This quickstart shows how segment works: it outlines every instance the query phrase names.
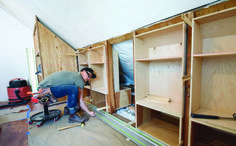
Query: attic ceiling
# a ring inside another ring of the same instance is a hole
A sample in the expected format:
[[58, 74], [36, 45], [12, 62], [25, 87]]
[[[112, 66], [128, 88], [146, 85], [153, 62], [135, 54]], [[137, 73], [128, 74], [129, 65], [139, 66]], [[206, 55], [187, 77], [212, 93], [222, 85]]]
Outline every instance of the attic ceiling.
[[203, 1], [195, 0], [127, 0], [0, 0], [0, 7], [13, 16], [25, 26], [33, 33], [35, 14], [43, 24], [55, 33], [74, 49], [92, 44], [128, 33], [139, 28], [158, 21], [190, 10], [212, 2], [216, 2], [218, 0], [205, 0]]

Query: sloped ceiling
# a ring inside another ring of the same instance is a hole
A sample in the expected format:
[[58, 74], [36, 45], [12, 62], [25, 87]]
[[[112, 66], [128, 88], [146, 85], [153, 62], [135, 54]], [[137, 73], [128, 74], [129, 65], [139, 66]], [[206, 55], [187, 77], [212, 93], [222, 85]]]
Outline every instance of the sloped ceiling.
[[165, 18], [199, 7], [212, 2], [216, 2], [218, 0], [142, 0], [0, 0], [0, 7], [12, 15], [29, 29], [33, 31], [36, 14], [39, 20], [66, 42], [75, 49], [75, 48], [82, 47], [115, 37], [132, 31]]

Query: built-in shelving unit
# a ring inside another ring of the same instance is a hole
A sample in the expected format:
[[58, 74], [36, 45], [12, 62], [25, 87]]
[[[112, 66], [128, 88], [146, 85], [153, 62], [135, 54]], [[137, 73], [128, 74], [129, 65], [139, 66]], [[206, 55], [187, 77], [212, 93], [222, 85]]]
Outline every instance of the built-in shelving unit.
[[[209, 115], [213, 115], [223, 117], [234, 117], [232, 116], [236, 111], [236, 91], [236, 44], [235, 46], [236, 38], [236, 7], [195, 18], [193, 19], [192, 48], [192, 67], [191, 72], [192, 76], [191, 85], [191, 98], [190, 113]], [[212, 140], [212, 144], [227, 143], [226, 137], [234, 137], [234, 141], [236, 138], [236, 121], [231, 119], [212, 119], [190, 118], [190, 134], [189, 143], [194, 145], [198, 142], [195, 137], [200, 137], [200, 132], [194, 127], [201, 127], [202, 131], [207, 131], [205, 130], [211, 128], [215, 135], [221, 135], [222, 138], [218, 139], [217, 143]], [[213, 136], [207, 136], [205, 138], [210, 140]], [[207, 139], [205, 143], [207, 146]]]
[[186, 28], [185, 22], [182, 22], [158, 29], [141, 34], [135, 35], [134, 44], [135, 70], [135, 90], [136, 112], [136, 127], [170, 145], [178, 145], [182, 142], [181, 134], [183, 111], [183, 84], [182, 79], [185, 59], [184, 58]]
[[106, 106], [106, 97], [108, 93], [108, 89], [107, 84], [108, 84], [107, 79], [107, 69], [105, 49], [105, 45], [102, 45], [95, 47], [81, 51], [79, 53], [79, 60], [80, 70], [85, 67], [89, 67], [93, 69], [96, 75], [96, 77], [94, 80], [92, 77], [91, 82], [91, 86], [86, 87], [87, 90], [88, 88], [91, 92], [91, 103], [97, 106], [97, 107]]

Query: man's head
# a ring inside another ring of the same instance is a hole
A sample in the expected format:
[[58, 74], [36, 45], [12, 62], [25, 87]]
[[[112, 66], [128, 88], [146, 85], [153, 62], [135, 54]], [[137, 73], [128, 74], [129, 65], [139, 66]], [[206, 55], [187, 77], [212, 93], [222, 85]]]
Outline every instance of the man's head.
[[86, 82], [92, 78], [96, 78], [96, 74], [94, 73], [93, 69], [89, 68], [90, 67], [86, 67], [82, 69], [81, 70], [82, 76], [85, 82]]

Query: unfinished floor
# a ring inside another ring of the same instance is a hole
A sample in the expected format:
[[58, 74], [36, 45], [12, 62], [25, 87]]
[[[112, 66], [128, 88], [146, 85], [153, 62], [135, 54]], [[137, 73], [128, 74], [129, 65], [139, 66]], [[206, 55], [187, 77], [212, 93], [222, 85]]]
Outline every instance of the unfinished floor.
[[[89, 145], [118, 145], [116, 146], [123, 145], [137, 145], [130, 141], [129, 141], [122, 135], [101, 121], [96, 117], [91, 117], [89, 121], [86, 123], [85, 127], [76, 127], [58, 132], [58, 128], [59, 128], [75, 124], [68, 123], [68, 116], [64, 115], [59, 121], [55, 122], [53, 120], [46, 122], [41, 128], [37, 128], [35, 124], [31, 125], [27, 125], [27, 121], [24, 117], [19, 120], [4, 123], [0, 125], [0, 146], [15, 146], [20, 145], [18, 146], [45, 145], [78, 145], [82, 144]], [[42, 105], [38, 104], [28, 103], [31, 110], [31, 114], [38, 111], [42, 110]], [[64, 109], [63, 108], [66, 104], [62, 104], [52, 108]], [[27, 109], [17, 114], [27, 113]], [[7, 108], [0, 110], [1, 113], [3, 110], [7, 110]], [[0, 104], [5, 104], [4, 102]], [[22, 105], [25, 106], [27, 105]], [[62, 112], [63, 114], [63, 109]]]

